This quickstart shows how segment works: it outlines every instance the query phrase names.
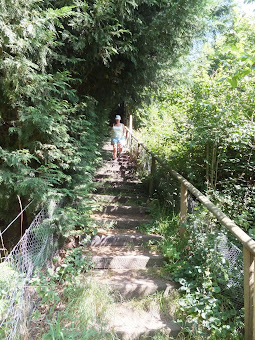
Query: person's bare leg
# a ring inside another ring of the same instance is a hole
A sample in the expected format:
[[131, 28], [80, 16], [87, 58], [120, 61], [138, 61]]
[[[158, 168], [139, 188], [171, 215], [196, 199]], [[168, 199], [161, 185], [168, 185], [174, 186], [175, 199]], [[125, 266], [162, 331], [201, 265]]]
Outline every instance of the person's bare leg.
[[118, 155], [119, 157], [122, 151], [122, 148], [121, 143], [118, 143]]
[[117, 155], [117, 143], [113, 144], [113, 159], [116, 159]]

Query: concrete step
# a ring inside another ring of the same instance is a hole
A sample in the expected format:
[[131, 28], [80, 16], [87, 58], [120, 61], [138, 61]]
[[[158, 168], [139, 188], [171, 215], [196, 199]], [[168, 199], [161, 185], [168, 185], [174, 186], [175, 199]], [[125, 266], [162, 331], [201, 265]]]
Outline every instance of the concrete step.
[[98, 179], [102, 178], [105, 179], [109, 179], [111, 177], [121, 177], [121, 174], [120, 169], [113, 171], [112, 169], [102, 169], [100, 172], [96, 173], [95, 177], [94, 178]]
[[133, 204], [139, 205], [148, 200], [148, 198], [147, 196], [137, 195], [129, 196], [113, 195], [109, 195], [93, 194], [89, 194], [88, 197], [92, 199], [96, 202], [109, 203], [122, 203], [124, 204], [130, 202]]
[[120, 172], [120, 171], [118, 172], [114, 172], [100, 173], [95, 176], [94, 175], [93, 181], [96, 182], [103, 182], [101, 183], [108, 182], [112, 182], [112, 181], [120, 183], [119, 182], [127, 183], [125, 182], [138, 182], [138, 180], [134, 178], [135, 177], [131, 174], [125, 174]]
[[117, 175], [119, 172], [120, 174], [121, 166], [119, 165], [112, 166], [111, 164], [105, 164], [104, 166], [97, 170], [95, 174], [96, 176], [99, 175], [99, 176], [102, 175], [111, 175], [109, 174]]
[[152, 222], [152, 219], [139, 216], [135, 216], [129, 217], [125, 216], [109, 215], [101, 213], [96, 213], [98, 214], [93, 214], [91, 217], [99, 227], [103, 227], [107, 228], [112, 227], [110, 228], [125, 229], [134, 229], [144, 224]]
[[120, 183], [117, 185], [112, 185], [104, 186], [100, 185], [95, 189], [95, 193], [98, 194], [120, 195], [118, 194], [126, 195], [137, 195], [141, 194], [141, 196], [144, 196], [146, 193], [146, 189], [143, 187], [133, 183], [127, 184], [126, 182], [124, 183]]
[[109, 179], [113, 178], [112, 179], [116, 178], [118, 179], [122, 178], [123, 179], [122, 175], [121, 174], [120, 170], [118, 171], [106, 170], [105, 172], [105, 170], [101, 172], [96, 174], [94, 178], [99, 179]]
[[143, 247], [135, 246], [126, 246], [118, 247], [110, 246], [92, 247], [85, 248], [84, 253], [90, 255], [95, 269], [143, 269], [151, 267], [158, 267], [162, 266], [165, 259], [162, 255], [160, 255], [155, 252], [150, 252]]
[[[104, 151], [110, 154], [112, 154], [113, 151], [113, 147], [110, 142], [107, 142], [107, 144], [106, 142], [102, 148], [103, 153]], [[122, 151], [121, 156], [129, 156], [129, 153], [127, 148], [125, 146]]]
[[120, 165], [112, 167], [111, 165], [107, 165], [96, 172], [96, 177], [101, 177], [103, 178], [109, 176], [120, 176], [124, 178], [131, 178], [138, 179], [134, 172], [132, 166], [131, 168], [122, 166]]
[[[136, 179], [134, 167], [127, 153], [122, 153], [118, 160], [113, 161], [108, 158], [112, 156], [112, 147], [108, 142], [105, 148], [105, 156], [109, 159], [99, 171], [94, 179], [97, 188], [95, 193], [89, 196], [95, 209], [101, 206], [103, 210], [99, 212], [95, 212], [91, 217], [97, 226], [98, 235], [93, 238], [91, 242], [86, 244], [83, 253], [89, 255], [94, 263], [95, 270], [86, 279], [95, 279], [102, 284], [110, 287], [120, 299], [121, 303], [116, 302], [112, 305], [108, 319], [107, 328], [114, 330], [118, 338], [125, 340], [151, 339], [157, 332], [162, 331], [163, 337], [176, 337], [180, 329], [179, 326], [174, 323], [169, 315], [169, 311], [160, 310], [158, 296], [156, 294], [152, 306], [157, 302], [159, 309], [151, 309], [146, 301], [142, 302], [143, 298], [156, 292], [164, 291], [164, 297], [177, 287], [175, 283], [160, 278], [160, 268], [166, 259], [155, 251], [149, 251], [146, 243], [151, 242], [156, 243], [162, 238], [158, 235], [144, 235], [136, 230], [141, 224], [151, 223], [152, 219], [148, 215], [148, 208], [142, 204], [148, 200], [146, 189], [141, 182]], [[135, 301], [125, 301], [135, 297]], [[137, 306], [140, 301], [141, 305]]]
[[158, 274], [148, 271], [148, 269], [137, 270], [117, 269], [113, 270], [107, 269], [109, 270], [95, 270], [91, 273], [92, 279], [97, 281], [104, 285], [110, 286], [114, 292], [118, 292], [123, 298], [128, 299], [135, 298], [139, 298], [153, 294], [157, 292], [164, 292], [164, 296], [167, 296], [170, 292], [179, 288], [179, 285], [175, 282], [160, 278]]
[[104, 256], [96, 255], [91, 258], [92, 259], [93, 267], [96, 269], [141, 269], [158, 266], [156, 267], [163, 266], [164, 257], [157, 255], [133, 255], [111, 256]]
[[[152, 339], [159, 331], [166, 338], [176, 338], [181, 329], [179, 325], [172, 320], [171, 316], [166, 317], [162, 316], [160, 310], [154, 309], [147, 311], [140, 307], [135, 308], [133, 304], [129, 302], [124, 303], [116, 304], [112, 311], [111, 316], [109, 321], [109, 325], [116, 333], [122, 340], [136, 340], [140, 339], [147, 340]], [[164, 339], [161, 336], [160, 339]]]
[[115, 177], [109, 177], [109, 179], [104, 180], [104, 178], [95, 179], [94, 181], [100, 183], [98, 184], [102, 183], [104, 186], [109, 187], [136, 187], [143, 188], [143, 183], [139, 180], [132, 179], [128, 180], [123, 178], [120, 176], [113, 178]]
[[98, 247], [103, 246], [113, 246], [138, 245], [142, 245], [149, 242], [154, 244], [163, 239], [160, 235], [146, 235], [138, 233], [136, 234], [130, 234], [108, 235], [97, 235], [93, 238], [91, 242], [91, 246], [95, 247], [98, 246]]
[[105, 170], [111, 170], [115, 172], [116, 171], [128, 169], [129, 171], [134, 172], [134, 170], [131, 164], [128, 163], [128, 160], [126, 164], [120, 164], [119, 162], [111, 160], [109, 160], [105, 162], [104, 163], [97, 171], [97, 173], [101, 173]]
[[102, 211], [98, 211], [98, 212], [102, 212], [103, 214], [118, 215], [116, 216], [123, 215], [127, 215], [127, 219], [129, 216], [140, 215], [148, 215], [149, 213], [149, 208], [147, 207], [138, 206], [118, 205], [108, 205], [103, 207]]

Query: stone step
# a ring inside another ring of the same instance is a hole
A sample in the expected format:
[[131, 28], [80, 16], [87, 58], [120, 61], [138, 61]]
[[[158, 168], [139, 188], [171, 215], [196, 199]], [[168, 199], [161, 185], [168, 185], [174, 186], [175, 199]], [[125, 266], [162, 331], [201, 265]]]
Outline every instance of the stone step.
[[94, 213], [101, 212], [104, 214], [117, 215], [117, 216], [122, 215], [127, 215], [127, 219], [129, 216], [140, 215], [148, 215], [149, 213], [149, 208], [147, 207], [138, 206], [118, 205], [108, 205], [103, 207], [102, 211], [97, 211]]
[[142, 269], [138, 270], [117, 269], [113, 270], [107, 269], [109, 270], [94, 270], [91, 274], [92, 278], [97, 281], [101, 284], [109, 286], [114, 292], [118, 292], [122, 297], [126, 299], [137, 298], [148, 296], [157, 292], [164, 292], [164, 296], [167, 296], [170, 292], [179, 288], [179, 285], [175, 282], [160, 278], [161, 277], [155, 277], [155, 274], [151, 273], [147, 270]]
[[[135, 180], [133, 175], [131, 174], [126, 174], [119, 172], [112, 172], [108, 171], [105, 173], [100, 173], [94, 176], [93, 181], [96, 182], [103, 182], [101, 183], [108, 182], [112, 182], [112, 181], [120, 183], [119, 182], [125, 183], [130, 182], [136, 183], [139, 180]], [[141, 183], [140, 180], [139, 182]]]
[[[181, 330], [180, 326], [175, 322], [174, 323], [172, 316], [164, 317], [161, 315], [160, 310], [151, 310], [147, 311], [141, 308], [136, 308], [129, 302], [124, 302], [126, 303], [116, 304], [112, 311], [111, 316], [109, 321], [109, 325], [122, 340], [136, 340], [140, 339], [147, 340], [152, 339], [160, 330], [165, 338], [171, 337], [172, 338], [176, 338]], [[160, 339], [164, 339], [161, 336]]]
[[156, 267], [162, 266], [164, 261], [164, 257], [159, 255], [138, 255], [134, 254], [136, 255], [104, 256], [96, 255], [91, 258], [93, 265], [94, 269], [141, 269], [158, 266]]
[[96, 213], [98, 214], [93, 214], [91, 217], [99, 227], [104, 227], [109, 228], [109, 227], [113, 228], [122, 229], [134, 229], [144, 224], [153, 222], [152, 221], [152, 219], [139, 216], [135, 216], [129, 217], [127, 220], [127, 216], [122, 217], [122, 216], [107, 215], [102, 213]]
[[128, 178], [126, 179], [133, 180], [131, 179], [137, 180], [136, 176], [132, 173], [131, 169], [128, 169], [124, 167], [119, 166], [118, 168], [108, 168], [108, 167], [100, 169], [101, 170], [97, 172], [95, 176], [95, 178], [99, 178], [106, 179], [112, 176], [112, 178], [117, 177], [122, 177], [123, 179]]
[[[113, 146], [109, 146], [111, 147], [107, 147], [107, 149], [103, 150], [102, 155], [109, 155], [111, 158], [112, 160], [113, 152]], [[125, 158], [129, 157], [129, 154], [125, 151], [123, 150], [120, 155], [119, 157], [120, 157], [123, 158], [121, 157]]]
[[151, 267], [160, 267], [166, 259], [161, 255], [156, 252], [150, 252], [143, 247], [135, 246], [124, 246], [120, 247], [110, 246], [92, 247], [92, 246], [84, 249], [84, 253], [90, 256], [95, 269], [143, 269]]
[[100, 171], [100, 172], [96, 174], [94, 178], [101, 179], [101, 178], [103, 179], [116, 178], [114, 177], [118, 178], [122, 178], [120, 171], [120, 168], [117, 172], [117, 169], [116, 171], [112, 171], [112, 169], [105, 169], [107, 170]]
[[114, 161], [113, 158], [113, 149], [112, 147], [107, 150], [104, 150], [102, 153], [103, 158], [106, 159], [104, 158], [110, 159], [113, 163], [115, 162], [119, 162], [117, 161], [122, 160], [126, 161], [130, 160], [130, 157], [128, 153], [124, 152], [122, 152]]
[[[86, 279], [95, 279], [102, 284], [110, 287], [123, 303], [113, 303], [106, 327], [113, 330], [120, 339], [126, 340], [151, 339], [159, 331], [163, 331], [165, 338], [177, 336], [180, 329], [172, 320], [168, 313], [162, 315], [161, 309], [154, 310], [145, 303], [146, 309], [143, 304], [136, 306], [144, 297], [162, 291], [166, 297], [172, 290], [178, 288], [175, 283], [160, 278], [160, 268], [167, 259], [154, 251], [148, 251], [148, 242], [157, 243], [162, 237], [158, 235], [145, 235], [137, 231], [138, 226], [153, 222], [148, 213], [148, 207], [144, 206], [148, 200], [146, 188], [135, 176], [134, 165], [125, 151], [117, 160], [109, 160], [112, 155], [112, 147], [108, 142], [104, 149], [106, 150], [105, 155], [109, 161], [105, 162], [103, 167], [98, 171], [94, 179], [96, 190], [94, 194], [89, 195], [96, 209], [101, 206], [102, 212], [95, 211], [91, 217], [97, 226], [98, 233], [90, 243], [85, 244], [84, 253], [91, 257], [95, 270]], [[135, 303], [131, 300], [129, 305], [126, 300], [136, 298]]]
[[142, 245], [149, 242], [154, 244], [163, 239], [160, 235], [148, 235], [140, 234], [136, 233], [138, 234], [130, 234], [108, 235], [97, 235], [93, 238], [91, 242], [91, 246], [95, 247], [98, 246], [113, 246], [138, 245]]
[[121, 203], [126, 204], [124, 203], [132, 202], [132, 204], [138, 204], [136, 205], [142, 204], [142, 203], [147, 201], [148, 199], [148, 197], [140, 195], [127, 196], [115, 195], [109, 195], [93, 194], [89, 194], [88, 197], [92, 199], [96, 202], [109, 203]]
[[142, 182], [140, 180], [136, 180], [132, 179], [130, 180], [122, 178], [124, 177], [118, 176], [117, 178], [117, 175], [114, 179], [114, 177], [110, 177], [105, 180], [104, 179], [104, 178], [105, 177], [96, 179], [93, 181], [104, 184], [104, 186], [109, 187], [135, 187], [142, 188], [144, 187]]
[[[110, 142], [107, 142], [107, 144], [106, 142], [102, 148], [102, 151], [105, 151], [111, 154], [112, 154], [113, 148], [113, 147]], [[122, 151], [121, 156], [125, 155], [129, 155], [129, 153], [127, 147], [124, 147]]]
[[94, 179], [108, 179], [116, 177], [121, 177], [121, 172], [120, 167], [112, 169], [110, 168], [106, 168], [100, 169], [100, 172], [97, 172], [95, 175]]
[[146, 189], [143, 187], [139, 187], [139, 185], [137, 184], [131, 183], [133, 184], [126, 185], [126, 181], [125, 183], [119, 183], [119, 185], [117, 186], [99, 186], [95, 189], [95, 193], [98, 194], [102, 194], [117, 195], [121, 194], [126, 195], [137, 195], [141, 194], [143, 197], [146, 193]]
[[98, 171], [97, 171], [95, 176], [98, 177], [103, 177], [112, 176], [110, 175], [115, 176], [121, 173], [121, 167], [119, 166], [115, 167], [106, 167], [102, 168]]

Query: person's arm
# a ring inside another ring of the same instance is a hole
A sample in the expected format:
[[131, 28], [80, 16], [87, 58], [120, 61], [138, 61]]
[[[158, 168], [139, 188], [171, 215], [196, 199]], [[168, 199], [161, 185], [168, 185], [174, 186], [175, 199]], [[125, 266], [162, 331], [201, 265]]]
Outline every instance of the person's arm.
[[125, 138], [125, 125], [123, 124], [122, 123], [123, 127], [123, 135]]

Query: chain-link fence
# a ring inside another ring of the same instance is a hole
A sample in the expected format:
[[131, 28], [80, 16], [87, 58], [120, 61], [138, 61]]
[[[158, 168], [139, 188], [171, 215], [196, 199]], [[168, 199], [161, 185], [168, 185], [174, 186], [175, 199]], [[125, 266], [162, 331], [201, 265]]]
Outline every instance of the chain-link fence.
[[46, 222], [48, 217], [46, 212], [43, 208], [37, 215], [18, 243], [11, 252], [4, 262], [0, 263], [0, 339], [18, 339], [26, 332], [27, 322], [32, 311], [31, 300], [33, 295], [33, 291], [29, 284], [35, 269], [40, 268], [44, 265], [51, 256], [53, 252], [53, 231]]

